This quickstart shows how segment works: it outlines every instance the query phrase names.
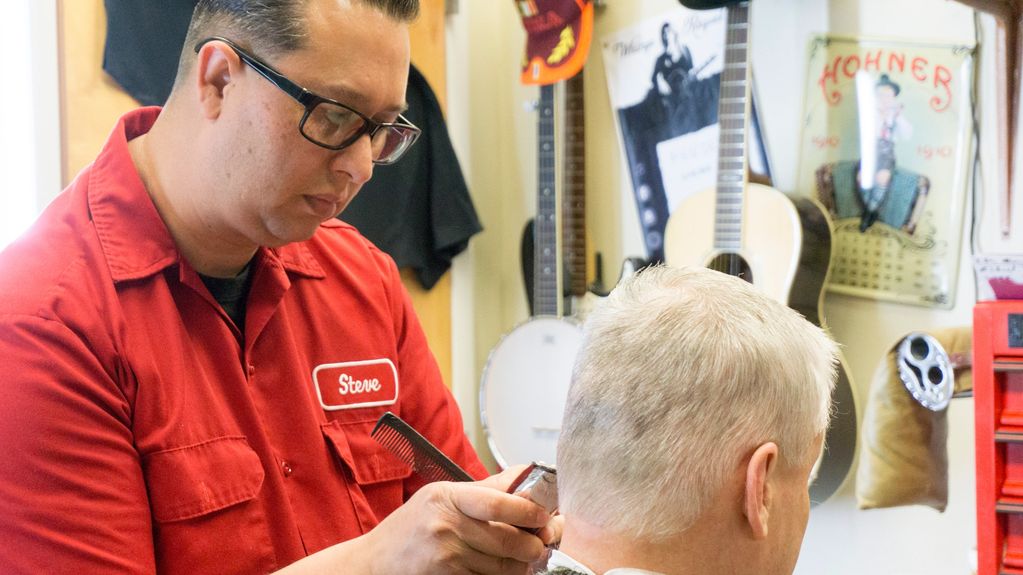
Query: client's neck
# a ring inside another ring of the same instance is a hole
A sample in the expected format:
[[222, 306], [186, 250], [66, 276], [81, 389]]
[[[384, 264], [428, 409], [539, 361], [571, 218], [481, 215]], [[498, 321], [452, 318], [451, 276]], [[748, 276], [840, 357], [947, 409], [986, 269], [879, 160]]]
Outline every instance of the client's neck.
[[611, 532], [597, 526], [567, 516], [559, 550], [585, 565], [598, 575], [602, 575], [610, 569], [626, 567], [673, 575], [689, 572], [679, 570], [683, 567], [677, 556], [685, 550], [679, 549], [679, 542], [677, 538], [660, 541], [639, 541], [631, 537]]
[[757, 544], [747, 535], [741, 518], [725, 500], [714, 504], [691, 526], [683, 532], [661, 539], [652, 540], [613, 532], [566, 514], [563, 535], [559, 549], [600, 575], [614, 568], [635, 568], [670, 575], [713, 575], [758, 572], [750, 568], [759, 564]]

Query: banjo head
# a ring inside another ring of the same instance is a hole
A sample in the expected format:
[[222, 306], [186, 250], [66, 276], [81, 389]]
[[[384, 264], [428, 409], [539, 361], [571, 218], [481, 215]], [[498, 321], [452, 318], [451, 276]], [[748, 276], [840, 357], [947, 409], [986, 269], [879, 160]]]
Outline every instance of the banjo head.
[[582, 342], [582, 330], [578, 325], [557, 317], [540, 317], [528, 320], [504, 336], [492, 350], [483, 373], [480, 390], [481, 419], [490, 449], [502, 469], [514, 464], [526, 464], [536, 461], [556, 464], [556, 449], [574, 361]]

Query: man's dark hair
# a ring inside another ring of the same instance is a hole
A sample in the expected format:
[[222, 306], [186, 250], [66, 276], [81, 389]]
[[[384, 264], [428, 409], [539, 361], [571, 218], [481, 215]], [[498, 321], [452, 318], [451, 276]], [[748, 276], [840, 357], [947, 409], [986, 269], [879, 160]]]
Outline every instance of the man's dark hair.
[[[244, 47], [257, 51], [261, 55], [270, 57], [302, 48], [306, 42], [307, 33], [305, 17], [309, 0], [198, 0], [187, 32], [179, 65], [177, 81], [181, 79], [193, 60], [195, 44], [212, 35], [224, 36]], [[378, 9], [389, 17], [401, 22], [410, 22], [418, 16], [420, 0], [351, 0]]]

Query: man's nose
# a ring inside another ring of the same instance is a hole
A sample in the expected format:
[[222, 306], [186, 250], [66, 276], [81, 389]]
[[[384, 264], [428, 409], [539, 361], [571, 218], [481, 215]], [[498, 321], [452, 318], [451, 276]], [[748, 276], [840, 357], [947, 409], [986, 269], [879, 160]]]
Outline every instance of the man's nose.
[[360, 186], [371, 178], [373, 169], [373, 155], [370, 134], [364, 134], [349, 146], [337, 152], [333, 160], [333, 167], [336, 171], [345, 173], [351, 182]]

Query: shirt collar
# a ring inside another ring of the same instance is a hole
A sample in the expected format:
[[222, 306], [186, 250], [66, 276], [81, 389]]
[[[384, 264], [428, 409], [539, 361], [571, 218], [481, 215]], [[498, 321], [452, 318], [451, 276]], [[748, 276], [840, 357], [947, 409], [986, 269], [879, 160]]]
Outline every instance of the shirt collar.
[[549, 558], [547, 567], [548, 571], [552, 571], [557, 568], [567, 569], [585, 575], [595, 575], [593, 571], [570, 556], [558, 550], [553, 550]]
[[[593, 571], [570, 556], [558, 550], [553, 550], [549, 558], [547, 567], [548, 571], [554, 570], [556, 568], [564, 568], [585, 575], [596, 575]], [[632, 568], [615, 568], [606, 572], [605, 575], [664, 575], [656, 572]]]
[[[121, 117], [92, 167], [78, 176], [86, 178], [90, 214], [114, 281], [118, 282], [143, 278], [157, 273], [181, 260], [180, 253], [143, 184], [128, 150], [128, 141], [149, 131], [160, 114], [160, 107], [145, 107], [130, 112]], [[260, 248], [266, 257], [278, 261], [285, 270], [313, 278], [325, 278], [322, 267], [304, 243], [298, 242], [277, 248]]]

